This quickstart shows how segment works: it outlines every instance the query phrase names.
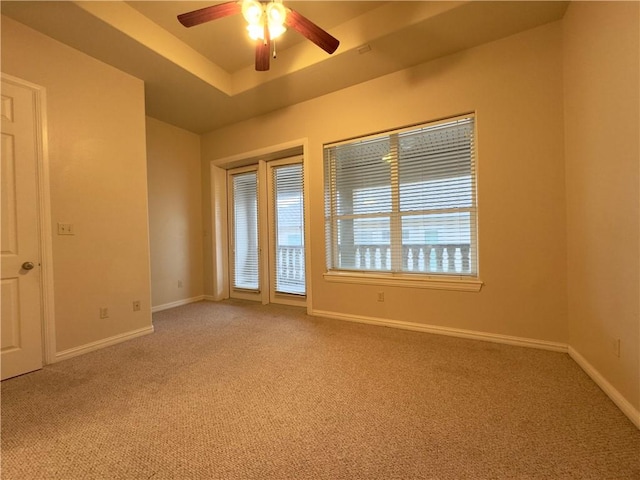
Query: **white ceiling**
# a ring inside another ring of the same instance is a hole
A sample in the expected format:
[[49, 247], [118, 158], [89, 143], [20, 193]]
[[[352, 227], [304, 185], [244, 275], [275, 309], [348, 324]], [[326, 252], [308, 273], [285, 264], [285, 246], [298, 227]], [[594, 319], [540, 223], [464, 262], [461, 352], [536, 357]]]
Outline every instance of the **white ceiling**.
[[1, 13], [145, 81], [146, 106], [148, 115], [194, 132], [201, 133], [315, 97], [380, 76], [562, 18], [568, 2], [500, 1], [284, 1], [285, 5], [297, 11], [339, 39], [341, 43], [334, 55], [329, 55], [296, 32], [289, 29], [277, 43], [277, 58], [272, 60], [269, 72], [255, 72], [254, 67], [254, 45], [247, 36], [242, 15], [235, 15], [190, 28], [183, 27], [176, 19], [176, 15], [222, 2], [180, 1], [46, 1], [4, 1], [0, 3]]

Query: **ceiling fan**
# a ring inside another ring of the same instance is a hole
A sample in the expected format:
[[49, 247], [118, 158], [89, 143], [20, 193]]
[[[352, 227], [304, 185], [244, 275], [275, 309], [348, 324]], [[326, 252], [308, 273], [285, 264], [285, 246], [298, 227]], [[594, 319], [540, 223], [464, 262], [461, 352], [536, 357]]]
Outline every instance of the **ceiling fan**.
[[331, 55], [339, 47], [339, 41], [331, 35], [299, 13], [283, 5], [281, 0], [262, 1], [252, 0], [239, 0], [226, 2], [182, 14], [177, 17], [181, 24], [186, 27], [190, 27], [235, 14], [242, 13], [248, 24], [247, 29], [251, 38], [256, 41], [255, 65], [256, 71], [269, 71], [270, 59], [271, 41], [281, 35], [289, 27], [294, 29]]

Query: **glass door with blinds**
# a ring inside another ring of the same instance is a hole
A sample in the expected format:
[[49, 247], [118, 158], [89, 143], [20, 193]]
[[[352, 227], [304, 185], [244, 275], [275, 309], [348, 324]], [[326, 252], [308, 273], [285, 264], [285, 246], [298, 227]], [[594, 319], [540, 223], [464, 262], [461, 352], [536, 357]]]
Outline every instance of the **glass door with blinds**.
[[304, 305], [306, 301], [306, 285], [303, 166], [301, 157], [294, 157], [231, 170], [228, 173], [229, 205], [229, 235], [230, 297], [273, 303]]
[[296, 304], [304, 302], [306, 293], [305, 268], [305, 256], [303, 166], [300, 158], [293, 158], [276, 161], [268, 163], [269, 206], [269, 259], [270, 281], [270, 302]]
[[258, 197], [258, 170], [256, 166], [229, 171], [229, 187], [230, 277], [230, 297], [235, 298], [241, 298], [253, 300], [260, 300], [261, 283], [260, 268], [260, 255]]

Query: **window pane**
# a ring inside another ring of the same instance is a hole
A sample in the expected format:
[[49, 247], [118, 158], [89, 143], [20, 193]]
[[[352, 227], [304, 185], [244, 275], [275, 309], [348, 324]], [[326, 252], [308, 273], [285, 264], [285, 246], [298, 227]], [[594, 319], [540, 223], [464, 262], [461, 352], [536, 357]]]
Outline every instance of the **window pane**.
[[350, 220], [338, 220], [339, 238], [338, 254], [340, 268], [356, 270], [368, 270], [387, 271], [391, 270], [390, 237], [390, 217], [376, 217], [374, 218], [361, 218]]
[[472, 124], [468, 122], [456, 122], [399, 134], [399, 161], [400, 211], [409, 211], [467, 207], [471, 207], [473, 200], [473, 170], [471, 137], [472, 133]]
[[391, 186], [382, 186], [380, 187], [361, 188], [353, 191], [352, 213], [358, 214], [386, 213], [391, 212], [392, 207], [391, 196]]
[[471, 242], [472, 236], [472, 216], [470, 212], [459, 212], [455, 213], [403, 216], [402, 221], [402, 270], [409, 272], [442, 273], [447, 274], [473, 274], [472, 267], [475, 263], [472, 258]]
[[338, 147], [334, 150], [335, 160], [335, 168], [334, 179], [336, 190], [336, 209], [338, 215], [347, 215], [355, 213], [391, 212], [391, 192], [390, 143], [389, 138], [364, 142], [353, 145], [346, 145]]
[[388, 217], [377, 217], [375, 218], [361, 218], [355, 219], [353, 223], [354, 227], [354, 243], [357, 245], [390, 245], [390, 221]]
[[234, 230], [234, 288], [259, 290], [258, 249], [257, 178], [256, 172], [249, 172], [233, 176]]
[[278, 166], [273, 168], [273, 187], [274, 194], [275, 226], [274, 230], [276, 251], [274, 270], [276, 292], [305, 295], [304, 215], [303, 202], [303, 173], [301, 164]]
[[422, 179], [448, 178], [467, 175], [471, 172], [473, 161], [473, 123], [470, 118], [430, 127], [419, 128], [415, 130], [398, 134], [400, 164], [405, 170], [405, 179], [401, 182], [411, 182]]
[[435, 180], [428, 180], [412, 183], [400, 184], [400, 210], [404, 212], [440, 209], [472, 207], [472, 181], [470, 176], [465, 177], [447, 178]]

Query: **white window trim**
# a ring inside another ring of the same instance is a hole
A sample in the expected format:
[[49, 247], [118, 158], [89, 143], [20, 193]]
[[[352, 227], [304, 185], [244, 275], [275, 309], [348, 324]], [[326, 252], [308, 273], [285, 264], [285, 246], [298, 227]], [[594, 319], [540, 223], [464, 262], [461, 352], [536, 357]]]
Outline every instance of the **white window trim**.
[[461, 276], [431, 275], [417, 274], [413, 275], [407, 274], [391, 274], [362, 272], [336, 271], [325, 272], [323, 276], [327, 282], [366, 285], [418, 288], [429, 289], [458, 291], [479, 292], [484, 284], [479, 278]]
[[[484, 283], [478, 276], [441, 274], [433, 275], [419, 273], [391, 272], [353, 271], [336, 269], [323, 272], [324, 280], [333, 283], [385, 286], [457, 291], [480, 292]], [[450, 122], [468, 117], [476, 117], [475, 111], [431, 122], [428, 125], [434, 125]], [[324, 145], [324, 148], [353, 142], [356, 138], [352, 138]], [[396, 134], [415, 129], [418, 125], [413, 125], [392, 131]], [[477, 225], [473, 232], [474, 237], [473, 241], [476, 246], [476, 255], [478, 255], [477, 231], [479, 227]], [[369, 138], [376, 138], [386, 132], [380, 132], [369, 136], [357, 138], [357, 140], [365, 140]], [[473, 198], [477, 215], [478, 208], [477, 198]], [[478, 142], [475, 138], [477, 126], [474, 120], [474, 141]], [[337, 235], [335, 228], [331, 230], [332, 236]], [[476, 166], [476, 186], [478, 172]], [[474, 196], [478, 192], [474, 190]], [[335, 188], [332, 184], [330, 188]], [[477, 268], [479, 272], [479, 264]]]

